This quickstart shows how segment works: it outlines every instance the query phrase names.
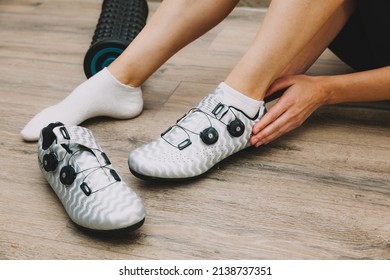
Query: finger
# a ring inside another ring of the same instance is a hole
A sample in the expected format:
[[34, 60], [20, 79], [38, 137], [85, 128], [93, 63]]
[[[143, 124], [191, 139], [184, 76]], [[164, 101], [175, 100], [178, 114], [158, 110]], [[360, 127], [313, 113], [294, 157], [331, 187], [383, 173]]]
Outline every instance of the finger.
[[259, 145], [267, 144], [273, 141], [288, 132], [294, 129], [295, 128], [295, 124], [291, 122], [291, 118], [288, 113], [285, 113], [279, 118], [268, 126], [257, 135], [253, 136], [251, 139], [251, 144], [257, 147], [261, 146]]
[[287, 103], [283, 101], [285, 100], [283, 99], [279, 99], [279, 101], [261, 118], [253, 127], [253, 131], [252, 129], [253, 134], [257, 134], [258, 132], [262, 130], [271, 123], [273, 122], [286, 111], [287, 111], [288, 107]]
[[258, 144], [258, 143], [265, 144], [269, 143], [269, 137], [274, 134], [281, 130], [281, 129], [284, 125], [284, 123], [286, 119], [283, 114], [282, 116], [278, 118], [278, 119], [271, 123], [255, 135], [253, 135], [251, 139], [251, 143]]
[[286, 76], [278, 79], [273, 82], [267, 91], [265, 96], [268, 96], [273, 94], [277, 92], [287, 88], [294, 84], [295, 82], [294, 76]]

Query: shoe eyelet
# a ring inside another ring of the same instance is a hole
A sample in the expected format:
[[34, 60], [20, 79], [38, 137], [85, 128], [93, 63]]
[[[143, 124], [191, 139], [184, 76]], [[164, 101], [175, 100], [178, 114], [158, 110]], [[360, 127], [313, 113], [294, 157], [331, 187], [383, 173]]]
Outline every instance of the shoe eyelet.
[[117, 182], [121, 181], [121, 179], [117, 172], [113, 169], [112, 170], [111, 168], [110, 173], [116, 181], [119, 181]]
[[214, 108], [212, 112], [214, 115], [215, 116], [217, 116], [222, 110], [222, 109], [226, 106], [221, 103], [218, 103], [216, 107]]
[[81, 190], [85, 193], [86, 196], [89, 196], [92, 192], [88, 185], [84, 182], [80, 185]]
[[162, 133], [161, 134], [160, 136], [162, 137], [172, 129], [172, 126], [167, 129]]
[[187, 139], [182, 142], [177, 145], [179, 146], [177, 146], [179, 150], [183, 150], [184, 149], [193, 143], [191, 141], [190, 139]]
[[64, 139], [69, 140], [70, 140], [70, 137], [68, 132], [66, 128], [67, 127], [62, 127], [59, 129], [61, 133], [64, 138]]
[[107, 155], [105, 154], [107, 153], [101, 152], [101, 156], [102, 156], [107, 165], [110, 165], [111, 163]]

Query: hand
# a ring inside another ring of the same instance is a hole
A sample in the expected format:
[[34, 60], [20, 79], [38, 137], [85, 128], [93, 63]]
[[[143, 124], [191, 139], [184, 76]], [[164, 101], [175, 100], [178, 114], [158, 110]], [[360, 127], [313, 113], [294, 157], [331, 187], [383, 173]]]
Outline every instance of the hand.
[[288, 132], [302, 125], [305, 120], [319, 107], [324, 104], [327, 96], [322, 77], [313, 77], [301, 75], [283, 77], [275, 81], [268, 90], [266, 96], [271, 95], [278, 91], [286, 89], [283, 95], [277, 102], [253, 127], [253, 135], [250, 140], [251, 144], [257, 147], [263, 144], [267, 144]]

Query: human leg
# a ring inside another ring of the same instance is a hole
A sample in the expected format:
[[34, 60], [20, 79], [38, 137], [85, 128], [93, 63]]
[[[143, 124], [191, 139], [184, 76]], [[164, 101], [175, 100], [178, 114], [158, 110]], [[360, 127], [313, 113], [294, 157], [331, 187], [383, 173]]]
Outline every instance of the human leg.
[[30, 141], [36, 141], [42, 128], [52, 122], [60, 121], [65, 124], [78, 124], [87, 119], [98, 116], [105, 116], [122, 119], [126, 119], [134, 117], [141, 113], [143, 106], [142, 93], [140, 85], [172, 55], [186, 45], [206, 32], [217, 24], [231, 12], [238, 0], [199, 1], [185, 0], [180, 1], [170, 0], [165, 0], [137, 37], [117, 60], [111, 65], [77, 87], [69, 96], [59, 103], [43, 110], [30, 121], [21, 132], [23, 139]]
[[280, 74], [277, 80], [272, 83], [271, 87], [267, 90], [266, 95], [271, 95], [280, 90], [285, 90], [284, 94], [262, 119], [253, 127], [253, 135], [251, 138], [251, 144], [257, 146], [271, 142], [282, 135], [300, 126], [317, 108], [321, 106], [326, 98], [317, 77], [299, 76], [307, 70], [323, 51], [334, 39], [339, 34], [340, 30], [345, 30], [345, 25], [350, 19], [356, 8], [356, 1], [345, 1], [333, 14], [325, 24], [320, 29], [309, 43], [303, 49], [285, 68]]
[[259, 100], [263, 99], [267, 90], [274, 80], [284, 74], [304, 71], [314, 62], [340, 30], [349, 17], [353, 9], [353, 0], [346, 0], [318, 1], [304, 0], [285, 1], [280, 0], [273, 0], [266, 16], [253, 42], [241, 60], [226, 78], [225, 82], [242, 93]]
[[[340, 33], [340, 28], [342, 33], [346, 26], [346, 22], [348, 23], [352, 14], [355, 13], [355, 1], [347, 1], [335, 11], [335, 12], [297, 56], [292, 59], [292, 60], [280, 74], [278, 78], [290, 75], [296, 75], [303, 74], [307, 71], [323, 52], [335, 39]], [[274, 93], [268, 89], [264, 101], [269, 102], [280, 97], [283, 92]], [[354, 46], [354, 48], [361, 48], [361, 46]], [[269, 96], [271, 92], [273, 96]], [[356, 43], [356, 40], [351, 41]]]
[[[344, 24], [349, 15], [349, 9], [344, 7], [346, 2], [338, 1], [331, 1], [331, 7], [326, 7], [325, 12], [326, 16], [322, 15], [324, 7], [319, 10], [315, 5], [311, 6], [311, 1], [297, 0], [292, 7], [285, 1], [275, 1], [271, 9], [271, 14], [267, 16], [254, 42], [242, 59], [223, 83], [211, 94], [201, 101], [196, 109], [192, 110], [169, 129], [162, 134], [161, 138], [132, 152], [129, 157], [129, 168], [133, 174], [143, 179], [176, 180], [190, 179], [199, 176], [223, 159], [250, 145], [249, 141], [254, 123], [261, 121], [264, 111], [264, 104], [259, 102], [265, 95], [267, 90], [273, 81], [279, 76], [305, 71], [322, 52]], [[308, 25], [318, 27], [309, 29], [308, 34], [295, 36], [283, 30], [292, 19], [302, 17], [312, 9], [315, 15], [293, 23], [291, 29], [297, 31]], [[249, 114], [239, 103], [249, 103], [252, 108], [257, 106], [257, 114]], [[283, 9], [292, 8], [291, 15], [289, 11]], [[205, 139], [205, 134], [211, 136]], [[236, 126], [241, 122], [243, 126]], [[245, 94], [235, 91], [237, 89]]]
[[120, 57], [117, 58], [109, 67], [110, 72], [122, 82], [132, 86], [139, 86], [167, 60], [178, 51], [185, 46], [205, 33], [220, 22], [229, 14], [239, 1], [237, 0], [198, 1], [188, 0], [181, 1], [173, 0], [164, 0], [158, 9], [142, 31], [129, 46]]

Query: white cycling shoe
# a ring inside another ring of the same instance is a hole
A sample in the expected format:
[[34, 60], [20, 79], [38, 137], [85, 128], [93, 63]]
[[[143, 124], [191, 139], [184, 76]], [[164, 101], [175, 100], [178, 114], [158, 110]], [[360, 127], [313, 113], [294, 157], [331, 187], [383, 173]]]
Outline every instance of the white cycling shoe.
[[221, 89], [217, 88], [217, 90], [206, 97], [201, 101], [197, 107], [192, 109], [172, 126], [162, 133], [160, 138], [131, 152], [128, 161], [130, 171], [136, 176], [142, 179], [177, 181], [192, 179], [201, 175], [209, 170], [216, 164], [231, 155], [249, 146], [250, 146], [249, 140], [252, 133], [252, 126], [265, 114], [265, 108], [264, 103], [260, 108], [256, 116], [251, 118], [233, 106], [228, 106], [222, 103], [222, 94]]
[[95, 140], [90, 130], [79, 126], [67, 126], [60, 123], [53, 123], [42, 129], [38, 143], [38, 158], [40, 169], [62, 203], [71, 220], [80, 227], [93, 231], [104, 232], [127, 232], [137, 229], [144, 223], [145, 215], [145, 209], [141, 199], [121, 178], [112, 166], [107, 156]]

